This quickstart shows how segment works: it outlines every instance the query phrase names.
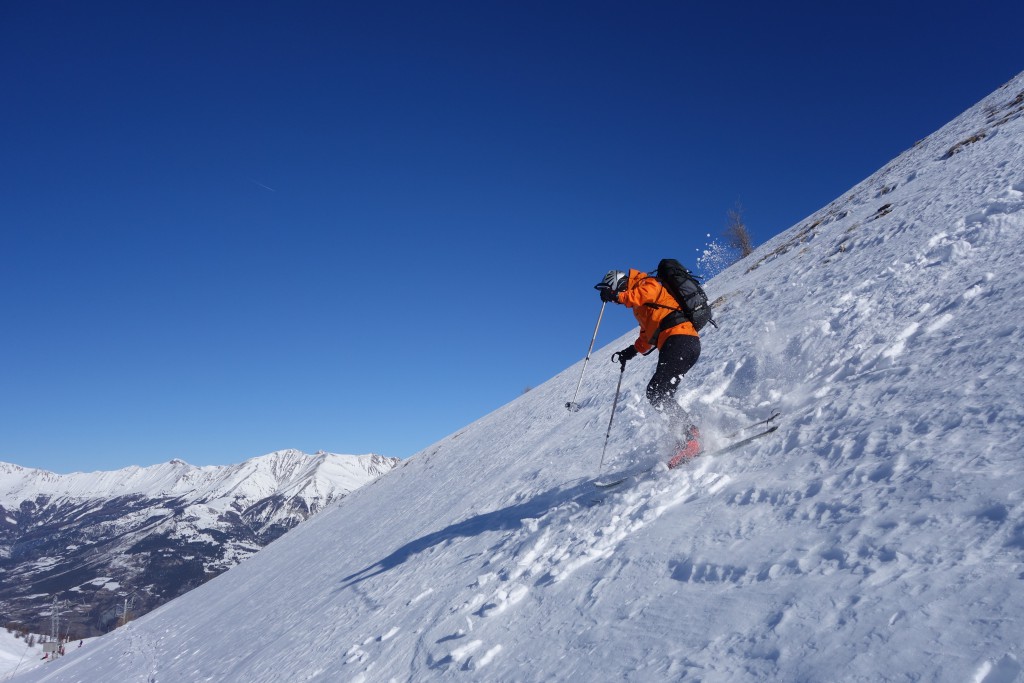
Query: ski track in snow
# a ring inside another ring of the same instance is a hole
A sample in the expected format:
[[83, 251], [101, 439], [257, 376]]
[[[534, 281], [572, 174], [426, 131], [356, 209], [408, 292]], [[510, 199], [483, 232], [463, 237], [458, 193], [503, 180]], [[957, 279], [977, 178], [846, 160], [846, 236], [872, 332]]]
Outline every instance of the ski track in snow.
[[[483, 621], [488, 622], [490, 632], [503, 632], [501, 626], [490, 626], [532, 593], [561, 582], [586, 564], [610, 559], [625, 538], [656, 520], [669, 508], [706, 492], [715, 492], [727, 478], [717, 473], [682, 481], [676, 477], [646, 480], [635, 486], [607, 493], [591, 491], [589, 481], [583, 483], [585, 492], [536, 519], [525, 519], [521, 529], [502, 538], [479, 565], [479, 576], [461, 595], [461, 601], [444, 609], [424, 639], [427, 666], [433, 669], [454, 667], [468, 671], [484, 667], [502, 648], [501, 642], [494, 642], [484, 649], [485, 640], [476, 636]], [[590, 600], [598, 595], [599, 587], [590, 592]], [[472, 654], [478, 650], [484, 655], [475, 660]]]

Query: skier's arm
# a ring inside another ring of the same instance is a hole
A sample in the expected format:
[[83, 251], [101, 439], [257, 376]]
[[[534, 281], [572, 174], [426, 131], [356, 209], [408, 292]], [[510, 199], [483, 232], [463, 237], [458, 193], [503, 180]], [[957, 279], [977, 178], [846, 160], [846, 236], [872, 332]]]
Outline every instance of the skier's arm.
[[650, 279], [645, 279], [632, 288], [618, 294], [618, 303], [626, 306], [630, 308], [636, 308], [646, 303], [655, 301], [659, 292], [660, 285]]

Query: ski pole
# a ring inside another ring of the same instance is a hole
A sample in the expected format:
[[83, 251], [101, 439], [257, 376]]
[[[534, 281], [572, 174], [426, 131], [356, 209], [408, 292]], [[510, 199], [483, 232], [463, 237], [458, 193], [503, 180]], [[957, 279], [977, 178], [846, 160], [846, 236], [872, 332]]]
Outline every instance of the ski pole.
[[607, 302], [602, 302], [602, 304], [593, 335], [586, 355], [578, 384], [572, 400], [566, 403], [565, 407], [572, 412], [579, 411], [579, 406], [576, 401], [584, 376], [584, 374], [592, 352], [605, 307]]
[[[622, 381], [626, 364], [626, 360], [619, 359], [621, 366], [620, 373], [617, 384], [611, 414], [609, 421], [599, 466], [599, 473], [603, 468], [603, 464], [608, 444], [613, 421], [621, 388]], [[612, 357], [613, 363], [619, 354], [615, 353]]]

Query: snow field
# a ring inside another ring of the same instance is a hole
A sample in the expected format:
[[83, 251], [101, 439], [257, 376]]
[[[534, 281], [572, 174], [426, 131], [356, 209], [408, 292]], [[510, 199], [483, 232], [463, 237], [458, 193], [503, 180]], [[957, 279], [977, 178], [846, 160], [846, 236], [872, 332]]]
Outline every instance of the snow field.
[[30, 648], [26, 640], [17, 637], [5, 629], [0, 629], [0, 677], [7, 677], [17, 672], [24, 671], [39, 665], [42, 655], [42, 648], [37, 645]]

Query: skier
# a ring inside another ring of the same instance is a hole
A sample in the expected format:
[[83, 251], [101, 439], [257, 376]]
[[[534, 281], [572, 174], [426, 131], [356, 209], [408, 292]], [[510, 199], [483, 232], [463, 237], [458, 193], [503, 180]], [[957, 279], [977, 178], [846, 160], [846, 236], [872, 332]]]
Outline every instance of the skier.
[[682, 377], [692, 368], [699, 358], [701, 347], [699, 335], [691, 322], [679, 310], [679, 305], [657, 278], [631, 268], [628, 272], [610, 270], [595, 288], [599, 290], [601, 301], [621, 304], [631, 308], [640, 326], [640, 334], [634, 343], [611, 357], [624, 365], [639, 353], [646, 355], [655, 348], [659, 349], [657, 368], [646, 389], [646, 396], [653, 407], [667, 418], [679, 444], [678, 452], [669, 460], [668, 467], [673, 468], [699, 455], [703, 451], [699, 430], [685, 410], [673, 399]]

